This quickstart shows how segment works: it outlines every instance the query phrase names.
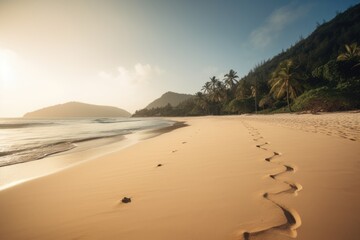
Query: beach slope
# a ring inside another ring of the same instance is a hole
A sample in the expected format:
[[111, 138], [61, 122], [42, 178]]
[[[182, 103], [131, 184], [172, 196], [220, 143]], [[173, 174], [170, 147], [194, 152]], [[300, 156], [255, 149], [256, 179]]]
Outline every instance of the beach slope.
[[[360, 167], [359, 156], [360, 116], [357, 112], [339, 114], [212, 117], [186, 118], [177, 119], [189, 125], [143, 141], [125, 149], [75, 166], [66, 170], [0, 191], [0, 239], [139, 239], [157, 240], [162, 239], [277, 239], [356, 239], [360, 234], [360, 230], [357, 226], [360, 221]], [[132, 202], [125, 203], [121, 201], [125, 197], [130, 198]]]

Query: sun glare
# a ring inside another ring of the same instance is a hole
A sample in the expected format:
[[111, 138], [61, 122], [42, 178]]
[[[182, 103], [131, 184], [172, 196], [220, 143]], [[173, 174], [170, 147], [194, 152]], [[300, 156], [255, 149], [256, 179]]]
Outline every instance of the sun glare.
[[14, 79], [15, 75], [15, 71], [14, 66], [16, 59], [16, 54], [12, 51], [5, 49], [6, 50], [0, 49], [0, 80], [2, 84], [8, 83]]

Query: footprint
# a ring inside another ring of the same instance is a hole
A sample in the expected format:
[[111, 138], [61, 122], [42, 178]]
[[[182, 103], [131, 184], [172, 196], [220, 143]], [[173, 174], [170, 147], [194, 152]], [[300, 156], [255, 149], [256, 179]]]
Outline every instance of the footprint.
[[270, 143], [266, 142], [265, 143], [257, 145], [255, 146], [259, 148], [260, 148], [265, 145], [269, 144]]
[[[295, 171], [295, 168], [289, 165], [278, 163], [276, 163], [286, 168], [278, 173], [267, 175], [271, 178], [276, 181], [282, 182], [288, 185], [288, 189], [277, 192], [265, 192], [262, 197], [271, 202], [281, 209], [285, 218], [286, 218], [287, 222], [279, 225], [270, 227], [263, 230], [257, 231], [246, 231], [242, 232], [243, 240], [249, 240], [253, 236], [258, 236], [274, 230], [283, 232], [283, 233], [292, 237], [296, 236], [296, 229], [300, 227], [301, 221], [299, 214], [294, 210], [290, 210], [276, 201], [271, 198], [271, 196], [283, 194], [295, 194], [303, 188], [300, 184], [288, 182], [277, 178], [279, 175]], [[260, 134], [257, 130], [245, 125], [249, 129], [252, 136], [256, 137], [252, 140], [257, 141], [262, 138]], [[264, 159], [270, 163], [273, 158], [281, 155], [279, 152], [273, 151], [273, 155]], [[262, 146], [269, 144], [269, 142], [264, 142], [266, 143], [256, 145], [256, 147], [266, 151], [272, 151]]]

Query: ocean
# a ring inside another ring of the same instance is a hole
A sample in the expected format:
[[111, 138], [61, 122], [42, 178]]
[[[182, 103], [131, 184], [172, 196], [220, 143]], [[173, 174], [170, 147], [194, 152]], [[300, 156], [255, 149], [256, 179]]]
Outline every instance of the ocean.
[[65, 153], [70, 150], [75, 149], [82, 143], [106, 138], [120, 141], [127, 135], [146, 130], [153, 130], [171, 126], [174, 122], [162, 119], [119, 118], [89, 118], [71, 119], [55, 120], [51, 119], [45, 120], [39, 120], [18, 118], [16, 119], [0, 119], [0, 168], [6, 166], [38, 160], [46, 161], [46, 157], [56, 154]]

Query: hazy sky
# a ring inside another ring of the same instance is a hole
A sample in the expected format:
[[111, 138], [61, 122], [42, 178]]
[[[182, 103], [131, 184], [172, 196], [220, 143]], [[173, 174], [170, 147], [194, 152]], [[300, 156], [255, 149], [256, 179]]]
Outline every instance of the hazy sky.
[[221, 76], [232, 67], [241, 76], [245, 75], [256, 64], [273, 56], [297, 41], [300, 36], [307, 37], [315, 28], [317, 23], [333, 18], [337, 11], [343, 11], [359, 1], [343, 0], [332, 1], [244, 0], [120, 0], [116, 1], [106, 0], [38, 0], [0, 0], [0, 117], [14, 117], [21, 116], [26, 112], [51, 105], [73, 101], [121, 107], [131, 112], [144, 107], [151, 101], [167, 91], [195, 94], [212, 75]]

